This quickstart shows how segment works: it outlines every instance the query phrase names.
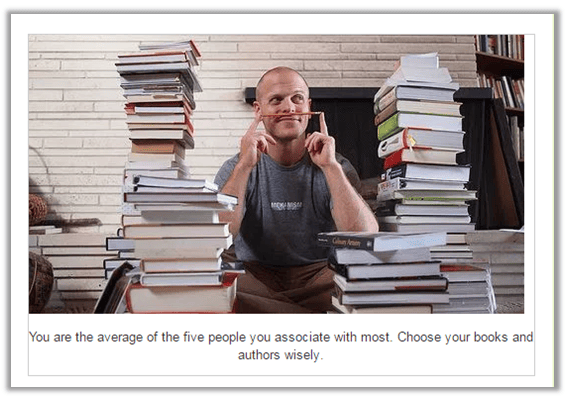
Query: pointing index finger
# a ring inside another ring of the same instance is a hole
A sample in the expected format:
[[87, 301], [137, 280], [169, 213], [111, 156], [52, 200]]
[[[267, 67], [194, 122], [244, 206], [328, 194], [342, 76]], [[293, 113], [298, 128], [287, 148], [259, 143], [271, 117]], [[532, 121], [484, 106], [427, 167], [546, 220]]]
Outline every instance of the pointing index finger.
[[327, 126], [325, 120], [325, 116], [324, 112], [321, 112], [319, 116], [320, 130], [324, 135], [328, 135], [328, 131]]

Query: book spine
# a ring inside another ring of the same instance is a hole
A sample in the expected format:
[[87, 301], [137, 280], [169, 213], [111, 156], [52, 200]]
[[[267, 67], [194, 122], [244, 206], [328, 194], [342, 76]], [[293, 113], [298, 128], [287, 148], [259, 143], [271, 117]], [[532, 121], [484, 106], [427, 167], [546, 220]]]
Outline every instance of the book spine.
[[378, 126], [377, 131], [378, 140], [383, 140], [387, 138], [396, 132], [400, 128], [399, 123], [399, 113], [392, 116], [384, 122]]
[[384, 169], [388, 169], [401, 164], [403, 163], [403, 153], [406, 149], [400, 149], [400, 150], [396, 152], [391, 154], [385, 158], [384, 165]]

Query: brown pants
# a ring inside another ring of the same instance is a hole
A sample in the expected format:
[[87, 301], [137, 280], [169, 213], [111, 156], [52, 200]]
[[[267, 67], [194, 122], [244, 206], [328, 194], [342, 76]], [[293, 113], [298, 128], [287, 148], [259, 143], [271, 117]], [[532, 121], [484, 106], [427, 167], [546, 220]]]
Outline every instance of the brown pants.
[[269, 266], [251, 262], [245, 263], [246, 273], [237, 280], [237, 313], [324, 313], [332, 309], [331, 302], [331, 292], [333, 288], [333, 272], [328, 266], [326, 261], [304, 266], [282, 267]]

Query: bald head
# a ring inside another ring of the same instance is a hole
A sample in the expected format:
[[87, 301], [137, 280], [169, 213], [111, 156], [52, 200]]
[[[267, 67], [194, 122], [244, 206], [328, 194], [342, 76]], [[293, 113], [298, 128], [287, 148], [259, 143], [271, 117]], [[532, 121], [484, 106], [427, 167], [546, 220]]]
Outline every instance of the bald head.
[[256, 100], [259, 101], [261, 96], [263, 93], [265, 88], [264, 85], [267, 77], [274, 75], [291, 76], [297, 75], [296, 76], [300, 77], [306, 86], [308, 92], [308, 85], [306, 81], [302, 75], [297, 71], [291, 68], [283, 66], [279, 66], [269, 70], [264, 73], [258, 82], [256, 88]]

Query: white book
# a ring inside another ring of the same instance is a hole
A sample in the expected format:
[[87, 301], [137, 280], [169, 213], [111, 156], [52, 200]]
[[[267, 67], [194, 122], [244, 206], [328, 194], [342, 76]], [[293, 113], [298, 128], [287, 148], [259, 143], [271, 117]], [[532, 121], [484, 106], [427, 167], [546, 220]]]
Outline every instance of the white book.
[[215, 210], [189, 211], [139, 211], [139, 215], [122, 215], [122, 226], [163, 223], [164, 224], [175, 224], [198, 223], [219, 223], [219, 211]]
[[172, 259], [145, 259], [141, 261], [140, 266], [141, 270], [148, 273], [177, 272], [192, 272], [221, 271], [221, 257], [216, 258], [194, 258]]
[[398, 263], [403, 263], [423, 261], [431, 261], [431, 256], [429, 247], [420, 247], [416, 248], [377, 252], [373, 251], [345, 248], [333, 248], [331, 257], [339, 264], [375, 264]]
[[418, 148], [440, 150], [448, 150], [458, 152], [464, 151], [463, 141], [464, 135], [464, 131], [445, 131], [424, 129], [406, 128], [401, 131], [381, 141], [378, 146], [378, 158], [384, 158], [393, 153], [406, 148]]

